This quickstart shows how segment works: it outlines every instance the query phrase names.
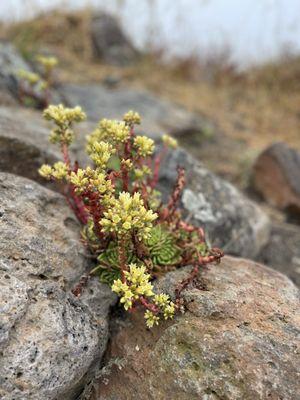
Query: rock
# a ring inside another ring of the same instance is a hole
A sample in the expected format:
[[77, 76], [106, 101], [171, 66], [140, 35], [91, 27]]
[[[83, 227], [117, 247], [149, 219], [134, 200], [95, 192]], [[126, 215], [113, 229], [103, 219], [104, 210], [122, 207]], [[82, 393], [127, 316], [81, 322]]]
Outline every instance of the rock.
[[299, 287], [300, 287], [300, 229], [298, 226], [285, 223], [273, 223], [272, 225], [270, 238], [266, 246], [261, 251], [258, 257], [259, 261], [264, 263], [286, 275]]
[[103, 118], [121, 119], [123, 114], [132, 109], [139, 112], [142, 118], [142, 131], [148, 135], [156, 139], [166, 132], [172, 135], [177, 136], [188, 134], [190, 132], [197, 132], [200, 134], [208, 130], [212, 131], [215, 129], [209, 121], [202, 117], [165, 100], [161, 100], [152, 94], [146, 91], [142, 91], [126, 88], [109, 89], [101, 85], [94, 85], [88, 84], [84, 85], [68, 84], [63, 84], [61, 90], [68, 104], [72, 106], [81, 105], [83, 109], [87, 112], [88, 117], [93, 121], [98, 121]]
[[138, 53], [121, 28], [116, 18], [110, 15], [102, 13], [100, 13], [93, 16], [91, 23], [91, 36], [95, 58], [99, 59], [110, 64], [120, 66], [124, 66], [137, 60]]
[[19, 82], [18, 71], [22, 69], [23, 70], [31, 71], [31, 67], [25, 61], [11, 44], [6, 42], [0, 42], [0, 83], [1, 97], [0, 104], [11, 105], [17, 104], [18, 92], [18, 86]]
[[[145, 326], [142, 313], [138, 311], [130, 314], [116, 322], [107, 354], [108, 365], [114, 360], [122, 360], [123, 368], [113, 367], [110, 375], [100, 385], [99, 392], [102, 400], [125, 400], [137, 398], [141, 400], [163, 399], [184, 400], [214, 399], [247, 400], [283, 399], [292, 400], [300, 397], [298, 373], [300, 368], [299, 343], [300, 322], [299, 317], [299, 291], [286, 277], [275, 271], [251, 261], [226, 257], [221, 264], [202, 271], [200, 278], [207, 290], [201, 290], [190, 287], [181, 294], [187, 303], [187, 310], [183, 315], [179, 315], [170, 323], [165, 322], [149, 331]], [[166, 275], [159, 284], [172, 292], [172, 287], [186, 275], [183, 271], [178, 270]]]
[[278, 208], [300, 216], [300, 153], [294, 149], [290, 148], [284, 143], [275, 143], [265, 150], [258, 158], [254, 166], [253, 175], [253, 185], [255, 190], [260, 193], [267, 202]]
[[108, 287], [92, 279], [79, 300], [71, 294], [70, 289], [86, 271], [88, 265], [84, 249], [80, 241], [79, 226], [65, 202], [63, 197], [40, 186], [35, 182], [10, 174], [0, 173], [0, 216], [1, 230], [0, 253], [0, 350], [1, 357], [0, 368], [0, 398], [4, 400], [59, 400], [64, 399], [75, 400], [85, 384], [89, 382], [99, 364], [107, 343], [108, 335], [108, 312], [115, 299]]
[[165, 199], [172, 190], [177, 178], [177, 166], [179, 165], [185, 168], [187, 176], [186, 179], [186, 186], [183, 192], [182, 199], [182, 205], [185, 217], [198, 226], [202, 226], [205, 230], [213, 246], [221, 247], [227, 253], [244, 257], [253, 258], [258, 254], [260, 250], [267, 242], [269, 238], [270, 223], [268, 218], [264, 212], [254, 203], [248, 199], [234, 187], [229, 183], [218, 177], [209, 171], [195, 159], [182, 149], [178, 149], [169, 153], [165, 159], [161, 167], [161, 173], [159, 187], [163, 194]]
[[[61, 187], [52, 182], [48, 182], [38, 174], [38, 170], [41, 165], [45, 163], [51, 164], [61, 159], [61, 155], [58, 147], [50, 144], [48, 140], [51, 126], [43, 120], [40, 112], [36, 112], [32, 110], [18, 108], [0, 107], [0, 171], [8, 172], [23, 176], [32, 179], [53, 190], [62, 191]], [[71, 154], [73, 158], [78, 160], [82, 164], [86, 164], [87, 158], [84, 153], [85, 134], [93, 129], [90, 123], [83, 123], [77, 127], [78, 136], [78, 140], [75, 144], [71, 146]]]

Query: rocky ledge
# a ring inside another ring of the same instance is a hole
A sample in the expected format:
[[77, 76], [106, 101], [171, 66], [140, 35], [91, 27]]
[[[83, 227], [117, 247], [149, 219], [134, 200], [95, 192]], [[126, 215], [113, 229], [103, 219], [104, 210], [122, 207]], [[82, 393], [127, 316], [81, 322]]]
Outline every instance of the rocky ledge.
[[[299, 293], [296, 287], [284, 276], [262, 265], [246, 260], [226, 257], [219, 266], [213, 266], [201, 272], [197, 285], [191, 286], [182, 293], [186, 305], [187, 311], [169, 324], [164, 324], [149, 331], [145, 326], [142, 313], [136, 312], [124, 318], [115, 319], [113, 326], [113, 333], [107, 354], [107, 364], [117, 359], [122, 361], [123, 368], [114, 367], [109, 377], [102, 382], [99, 390], [100, 398], [104, 400], [127, 400], [137, 398], [141, 400], [162, 399], [187, 400], [197, 400], [202, 399], [251, 400], [256, 399], [293, 400], [300, 397], [299, 382], [299, 371], [300, 367], [299, 346], [300, 323], [299, 312]], [[176, 284], [187, 275], [187, 270], [178, 270], [168, 274], [158, 282], [158, 286], [172, 295]]]

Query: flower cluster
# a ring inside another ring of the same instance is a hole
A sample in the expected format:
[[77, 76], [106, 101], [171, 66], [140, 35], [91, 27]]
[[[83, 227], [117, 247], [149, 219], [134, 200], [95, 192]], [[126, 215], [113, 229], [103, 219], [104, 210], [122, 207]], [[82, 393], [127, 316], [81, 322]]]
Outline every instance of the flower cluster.
[[83, 193], [89, 191], [96, 192], [103, 196], [106, 194], [112, 194], [114, 190], [111, 181], [107, 179], [106, 175], [98, 170], [95, 170], [89, 167], [85, 169], [80, 169], [80, 168], [76, 171], [71, 171], [69, 179], [70, 183], [75, 186], [75, 190], [77, 194]]
[[91, 144], [89, 149], [90, 157], [97, 167], [102, 169], [106, 168], [108, 162], [111, 157], [116, 151], [110, 143], [102, 141], [93, 141]]
[[74, 138], [74, 131], [70, 128], [74, 122], [80, 122], [86, 119], [86, 115], [79, 106], [72, 108], [67, 108], [60, 104], [58, 105], [51, 105], [45, 110], [43, 114], [45, 119], [54, 122], [56, 126], [51, 132], [50, 139], [50, 143], [57, 143], [69, 145], [71, 144]]
[[51, 56], [47, 57], [42, 55], [38, 55], [36, 58], [36, 60], [40, 65], [44, 67], [47, 72], [51, 71], [58, 63], [58, 59], [55, 57]]
[[165, 319], [173, 318], [175, 313], [175, 304], [170, 299], [168, 295], [163, 293], [155, 295], [153, 290], [153, 286], [150, 281], [151, 277], [146, 271], [146, 267], [143, 265], [138, 267], [136, 264], [129, 264], [129, 271], [125, 271], [126, 282], [123, 282], [119, 279], [115, 280], [112, 286], [112, 290], [120, 296], [120, 301], [124, 306], [125, 310], [131, 309], [134, 303], [142, 298], [143, 304], [148, 308], [145, 313], [146, 324], [150, 328], [159, 322], [161, 315]]
[[159, 216], [151, 210], [147, 210], [145, 207], [142, 199], [140, 193], [136, 193], [132, 196], [127, 192], [121, 192], [118, 198], [112, 198], [108, 210], [104, 212], [104, 216], [101, 220], [100, 223], [104, 232], [114, 232], [120, 236], [125, 235], [132, 231], [135, 232], [140, 240], [144, 240], [148, 237], [151, 230], [153, 221]]
[[136, 137], [134, 140], [134, 146], [141, 157], [145, 157], [150, 156], [153, 154], [154, 150], [154, 141], [151, 139], [145, 136], [136, 136]]
[[19, 70], [18, 74], [19, 78], [20, 78], [24, 80], [30, 84], [32, 86], [36, 85], [40, 80], [40, 76], [36, 73], [31, 72], [26, 70]]
[[162, 137], [162, 140], [165, 145], [171, 148], [176, 148], [178, 147], [178, 143], [177, 140], [170, 136], [166, 134], [165, 133]]
[[129, 111], [123, 116], [123, 120], [126, 124], [130, 126], [137, 125], [141, 124], [141, 118], [139, 114], [138, 113], [131, 110]]
[[96, 141], [106, 140], [113, 144], [122, 143], [126, 142], [130, 135], [130, 129], [128, 125], [123, 121], [119, 121], [106, 119], [102, 119], [99, 123], [97, 128], [94, 131], [88, 138], [88, 152], [90, 146]]
[[60, 180], [67, 178], [68, 174], [68, 169], [67, 165], [63, 162], [57, 162], [51, 167], [52, 166], [46, 164], [42, 166], [39, 170], [40, 175], [49, 180], [51, 179], [55, 179]]
[[120, 279], [116, 280], [112, 286], [112, 290], [120, 296], [120, 302], [124, 304], [124, 308], [127, 310], [132, 307], [134, 301], [138, 300], [141, 296], [150, 297], [154, 295], [153, 291], [153, 287], [149, 280], [150, 280], [151, 276], [146, 273], [146, 267], [144, 266], [139, 267], [135, 264], [129, 264], [129, 271], [125, 271], [126, 282], [122, 282]]

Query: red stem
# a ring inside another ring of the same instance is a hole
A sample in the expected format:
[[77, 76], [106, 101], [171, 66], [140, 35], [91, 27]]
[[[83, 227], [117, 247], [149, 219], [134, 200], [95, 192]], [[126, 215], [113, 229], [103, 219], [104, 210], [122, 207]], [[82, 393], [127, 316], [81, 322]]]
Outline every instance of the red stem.
[[161, 164], [166, 155], [168, 149], [166, 145], [165, 144], [159, 154], [155, 157], [154, 161], [153, 176], [149, 183], [150, 188], [153, 190], [156, 186], [158, 182], [159, 178], [159, 175]]
[[153, 303], [149, 303], [142, 295], [139, 299], [139, 300], [144, 307], [149, 310], [155, 314], [157, 314], [159, 312], [159, 308], [154, 304]]

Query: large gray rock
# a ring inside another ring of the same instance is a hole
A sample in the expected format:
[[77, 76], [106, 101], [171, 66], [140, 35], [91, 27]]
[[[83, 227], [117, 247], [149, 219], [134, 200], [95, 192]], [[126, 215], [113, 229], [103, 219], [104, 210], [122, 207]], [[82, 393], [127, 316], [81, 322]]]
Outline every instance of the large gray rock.
[[284, 223], [273, 223], [272, 225], [270, 238], [266, 246], [261, 251], [258, 257], [258, 260], [288, 276], [299, 288], [300, 286], [300, 226]]
[[168, 133], [175, 136], [182, 135], [189, 132], [197, 132], [200, 134], [209, 130], [212, 131], [215, 129], [211, 123], [202, 117], [165, 100], [160, 99], [148, 92], [125, 88], [115, 89], [108, 89], [101, 85], [96, 85], [88, 84], [79, 86], [75, 84], [64, 84], [61, 89], [67, 102], [72, 106], [81, 105], [91, 120], [98, 121], [103, 118], [121, 119], [124, 113], [132, 109], [139, 112], [143, 120], [142, 127], [142, 131], [154, 138], [158, 138], [164, 133]]
[[91, 36], [95, 58], [99, 59], [110, 64], [121, 66], [125, 66], [132, 62], [137, 61], [138, 53], [121, 28], [116, 18], [110, 15], [102, 13], [100, 13], [93, 16], [91, 22]]
[[[0, 171], [9, 172], [29, 178], [38, 182], [48, 187], [53, 190], [63, 190], [60, 186], [50, 183], [44, 179], [38, 174], [38, 170], [42, 164], [47, 163], [51, 164], [62, 159], [58, 146], [51, 145], [48, 140], [51, 127], [51, 124], [45, 122], [42, 118], [42, 113], [27, 109], [4, 107], [0, 107]], [[78, 126], [77, 131], [77, 141], [71, 147], [71, 154], [74, 160], [78, 160], [81, 164], [85, 164], [87, 161], [84, 151], [85, 135], [92, 130], [92, 125], [86, 122]]]
[[300, 152], [295, 149], [291, 148], [285, 143], [280, 142], [272, 145], [265, 150], [256, 160], [253, 170], [253, 186], [264, 198], [270, 204], [297, 216], [298, 220], [300, 216]]
[[[107, 353], [108, 366], [114, 360], [122, 360], [123, 368], [113, 367], [111, 374], [100, 383], [99, 396], [102, 400], [126, 400], [138, 398], [140, 400], [169, 399], [176, 400], [215, 400], [219, 399], [242, 400], [294, 400], [300, 398], [299, 377], [300, 362], [299, 351], [300, 317], [299, 308], [299, 292], [289, 279], [275, 271], [251, 261], [226, 257], [219, 266], [212, 266], [199, 274], [200, 283], [204, 290], [192, 285], [182, 293], [187, 309], [185, 313], [177, 315], [172, 322], [163, 322], [149, 331], [146, 327], [142, 312], [137, 311], [115, 321], [113, 333]], [[174, 295], [174, 288], [187, 274], [187, 269], [168, 273], [158, 284], [165, 290]]]
[[253, 259], [267, 242], [269, 238], [270, 224], [268, 217], [257, 205], [248, 199], [231, 184], [218, 177], [205, 168], [204, 166], [183, 150], [179, 149], [168, 153], [161, 167], [159, 187], [163, 193], [165, 199], [171, 191], [177, 179], [177, 165], [184, 167], [186, 171], [186, 186], [183, 192], [182, 199], [182, 205], [185, 217], [198, 226], [202, 226], [205, 230], [213, 246], [219, 246], [227, 253]]
[[46, 400], [75, 399], [85, 384], [89, 382], [99, 364], [108, 339], [108, 312], [115, 299], [108, 287], [92, 279], [80, 298], [75, 298], [70, 291], [88, 267], [85, 250], [80, 242], [79, 226], [65, 202], [63, 197], [38, 185], [32, 181], [6, 173], [0, 173], [0, 218], [1, 230], [0, 253], [0, 353], [0, 398], [4, 400]]

